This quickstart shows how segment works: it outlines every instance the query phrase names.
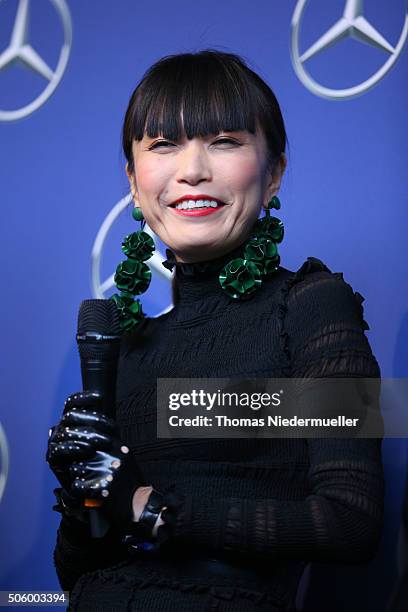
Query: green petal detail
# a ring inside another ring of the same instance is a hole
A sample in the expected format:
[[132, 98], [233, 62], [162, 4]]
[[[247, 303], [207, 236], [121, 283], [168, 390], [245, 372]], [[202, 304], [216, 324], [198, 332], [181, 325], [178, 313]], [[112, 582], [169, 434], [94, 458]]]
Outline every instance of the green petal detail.
[[154, 242], [151, 236], [147, 233], [143, 231], [138, 231], [126, 236], [122, 243], [122, 249], [123, 253], [134, 260], [145, 261], [151, 257], [155, 248]]
[[143, 312], [141, 304], [139, 300], [134, 300], [125, 295], [114, 294], [111, 298], [115, 303], [118, 309], [119, 317], [122, 329], [125, 332], [129, 332], [144, 319], [145, 316]]
[[227, 293], [231, 297], [237, 299], [244, 297], [248, 297], [261, 286], [262, 282], [260, 272], [257, 266], [252, 262], [248, 260], [240, 258], [236, 258], [228, 263], [221, 271], [219, 275], [219, 281], [221, 286]]
[[264, 216], [256, 222], [252, 231], [252, 234], [259, 235], [265, 235], [276, 243], [280, 243], [283, 239], [284, 235], [284, 227], [282, 221], [276, 217], [271, 216], [269, 217]]
[[277, 247], [275, 242], [264, 235], [260, 235], [249, 240], [245, 249], [244, 254], [245, 258], [256, 264], [261, 274], [264, 275], [275, 271], [279, 265], [280, 259]]
[[151, 271], [147, 265], [134, 259], [128, 259], [128, 260], [121, 262], [117, 267], [114, 280], [118, 289], [128, 295], [135, 295], [140, 294], [146, 291], [151, 281]]

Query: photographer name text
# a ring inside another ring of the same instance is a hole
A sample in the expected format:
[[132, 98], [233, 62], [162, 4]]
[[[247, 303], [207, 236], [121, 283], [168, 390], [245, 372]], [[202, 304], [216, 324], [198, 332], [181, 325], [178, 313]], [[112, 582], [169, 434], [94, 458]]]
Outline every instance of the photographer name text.
[[278, 415], [270, 415], [266, 418], [232, 418], [225, 415], [217, 415], [213, 417], [198, 415], [194, 417], [181, 417], [177, 415], [171, 415], [168, 420], [170, 427], [238, 427], [242, 428], [249, 427], [331, 427], [356, 427], [360, 418], [348, 418], [343, 415], [327, 418], [303, 418], [295, 416], [289, 418]]

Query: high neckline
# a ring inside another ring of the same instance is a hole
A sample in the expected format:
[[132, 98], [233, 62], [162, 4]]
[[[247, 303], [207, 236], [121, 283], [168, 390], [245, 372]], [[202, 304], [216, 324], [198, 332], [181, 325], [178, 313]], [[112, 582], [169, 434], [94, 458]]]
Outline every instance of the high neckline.
[[171, 271], [175, 268], [175, 273], [178, 301], [175, 307], [178, 319], [188, 316], [210, 313], [231, 303], [231, 299], [222, 288], [219, 282], [219, 274], [222, 269], [229, 261], [243, 256], [245, 241], [239, 245], [220, 256], [215, 258], [186, 263], [176, 261], [174, 252], [169, 248], [165, 249], [167, 258], [161, 264]]
[[171, 271], [176, 267], [176, 275], [189, 277], [194, 276], [206, 276], [211, 275], [220, 270], [230, 261], [235, 258], [243, 256], [243, 251], [245, 242], [242, 242], [241, 244], [219, 257], [207, 260], [201, 260], [189, 263], [176, 261], [175, 253], [169, 248], [166, 249], [166, 253], [167, 259], [162, 262], [162, 265]]

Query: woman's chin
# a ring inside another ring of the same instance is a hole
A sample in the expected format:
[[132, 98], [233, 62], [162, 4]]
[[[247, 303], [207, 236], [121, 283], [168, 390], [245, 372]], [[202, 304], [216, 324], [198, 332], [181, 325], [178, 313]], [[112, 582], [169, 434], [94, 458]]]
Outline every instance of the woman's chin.
[[225, 242], [222, 241], [215, 243], [213, 238], [205, 240], [201, 240], [197, 239], [194, 243], [189, 242], [187, 243], [174, 242], [172, 247], [169, 243], [169, 248], [176, 253], [178, 258], [180, 261], [191, 262], [209, 259], [216, 257], [216, 252], [225, 250]]

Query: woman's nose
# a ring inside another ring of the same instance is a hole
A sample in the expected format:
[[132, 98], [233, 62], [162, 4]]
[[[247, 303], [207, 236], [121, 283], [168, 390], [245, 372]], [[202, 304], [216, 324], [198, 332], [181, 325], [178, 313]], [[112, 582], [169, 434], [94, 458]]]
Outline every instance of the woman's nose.
[[211, 173], [210, 162], [204, 146], [198, 142], [190, 141], [183, 151], [178, 156], [178, 160], [179, 164], [177, 172], [177, 182], [185, 182], [194, 185], [204, 180], [207, 181], [211, 179]]

